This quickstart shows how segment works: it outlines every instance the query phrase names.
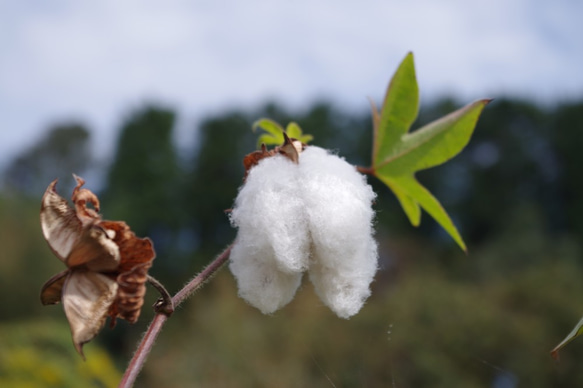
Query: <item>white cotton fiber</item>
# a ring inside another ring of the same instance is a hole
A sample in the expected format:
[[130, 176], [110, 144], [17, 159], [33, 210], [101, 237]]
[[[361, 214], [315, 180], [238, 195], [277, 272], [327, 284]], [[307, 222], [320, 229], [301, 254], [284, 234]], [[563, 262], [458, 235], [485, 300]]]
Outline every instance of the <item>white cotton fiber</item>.
[[375, 195], [363, 176], [344, 160], [318, 147], [310, 146], [299, 155], [299, 163], [295, 164], [284, 156], [278, 155], [261, 160], [258, 165], [252, 168], [236, 199], [234, 208], [231, 214], [231, 222], [238, 230], [237, 239], [230, 256], [230, 268], [237, 280], [241, 297], [265, 313], [271, 313], [291, 301], [301, 281], [302, 272], [307, 270], [318, 294], [324, 303], [340, 317], [347, 318], [358, 312], [370, 294], [370, 286], [377, 268], [377, 245], [373, 238], [372, 224], [374, 213], [371, 207]]
[[290, 301], [299, 285], [302, 272], [307, 269], [310, 243], [303, 202], [298, 189], [298, 167], [284, 156], [277, 155], [263, 160], [251, 170], [236, 199], [234, 208], [231, 214], [231, 223], [239, 229], [236, 243], [230, 256], [231, 262], [230, 267], [238, 282], [241, 297], [264, 312], [272, 312]]
[[372, 237], [373, 231], [372, 224], [374, 213], [371, 207], [375, 194], [362, 175], [357, 172], [355, 168], [344, 160], [318, 147], [308, 147], [301, 155], [299, 164], [302, 181], [301, 185], [313, 247], [313, 256], [310, 266], [310, 278], [320, 298], [340, 317], [347, 318], [357, 313], [371, 292], [369, 286], [372, 281], [377, 268], [377, 245]]

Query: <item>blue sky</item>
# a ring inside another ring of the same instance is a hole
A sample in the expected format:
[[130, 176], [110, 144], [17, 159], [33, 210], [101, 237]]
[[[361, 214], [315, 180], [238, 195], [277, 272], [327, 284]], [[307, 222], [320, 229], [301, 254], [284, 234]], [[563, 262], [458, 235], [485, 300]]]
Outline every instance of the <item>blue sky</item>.
[[327, 98], [348, 109], [366, 109], [368, 96], [380, 100], [393, 71], [408, 51], [414, 51], [422, 101], [446, 94], [459, 96], [465, 102], [484, 97], [519, 96], [545, 102], [583, 97], [583, 2], [576, 0], [505, 0], [471, 1], [466, 0], [354, 1], [333, 0], [259, 1], [102, 0], [98, 2], [64, 0], [47, 2], [0, 0], [0, 165], [37, 140], [51, 123], [75, 119], [83, 121], [92, 129], [98, 158], [107, 159], [121, 122], [128, 112], [146, 102], [160, 102], [180, 111], [179, 136], [187, 143], [193, 140], [193, 129], [200, 118], [228, 107], [256, 107], [272, 97], [298, 110], [319, 98]]

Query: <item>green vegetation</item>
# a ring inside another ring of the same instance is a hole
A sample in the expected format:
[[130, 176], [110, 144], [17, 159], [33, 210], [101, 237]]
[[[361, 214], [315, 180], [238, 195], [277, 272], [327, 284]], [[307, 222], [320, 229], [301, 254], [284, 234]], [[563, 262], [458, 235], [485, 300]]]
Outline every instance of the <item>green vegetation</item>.
[[56, 321], [42, 319], [29, 321], [22, 323], [0, 324], [0, 386], [17, 388], [34, 387], [76, 388], [93, 387], [115, 387], [122, 376], [113, 363], [110, 356], [100, 347], [94, 346], [87, 354], [88, 359], [85, 363], [76, 353], [71, 345], [70, 333], [67, 327]]
[[461, 236], [444, 209], [436, 198], [418, 182], [414, 175], [417, 171], [430, 168], [441, 164], [458, 154], [468, 143], [481, 112], [489, 100], [478, 101], [426, 125], [411, 133], [407, 133], [417, 117], [419, 106], [419, 94], [412, 54], [410, 52], [402, 62], [390, 83], [384, 101], [381, 112], [372, 104], [374, 133], [372, 160], [373, 173], [394, 192], [413, 226], [420, 225], [421, 215], [420, 207], [427, 211], [453, 238], [465, 252], [466, 246]]
[[306, 144], [313, 140], [313, 136], [303, 133], [302, 129], [294, 122], [288, 124], [285, 129], [272, 120], [266, 119], [260, 119], [253, 124], [252, 129], [255, 130], [259, 127], [268, 133], [260, 135], [258, 139], [258, 149], [262, 144], [269, 145], [280, 145], [284, 143], [283, 131], [291, 138], [296, 139]]
[[[530, 387], [571, 387], [583, 385], [580, 369], [583, 347], [578, 339], [561, 351], [561, 361], [556, 363], [548, 352], [571, 330], [583, 310], [583, 218], [583, 187], [579, 169], [583, 162], [583, 103], [568, 103], [545, 109], [527, 102], [500, 99], [491, 103], [478, 123], [469, 145], [455, 158], [442, 166], [417, 172], [416, 177], [440, 200], [464, 237], [469, 254], [462, 253], [435, 221], [424, 222], [418, 229], [412, 229], [397, 200], [381, 182], [369, 179], [378, 194], [377, 236], [381, 254], [381, 269], [373, 286], [373, 294], [360, 314], [347, 321], [336, 318], [317, 298], [310, 287], [304, 287], [292, 303], [272, 317], [264, 316], [237, 297], [233, 277], [225, 270], [169, 320], [138, 381], [140, 387], [226, 386], [249, 387], [368, 386], [426, 387], [489, 387], [503, 382]], [[231, 207], [243, 176], [242, 156], [255, 149], [257, 134], [249, 131], [256, 117], [268, 117], [279, 123], [294, 121], [322, 147], [333, 149], [354, 165], [370, 164], [372, 122], [369, 113], [348, 114], [322, 102], [303, 112], [289, 112], [274, 104], [252, 112], [229, 112], [205, 119], [191, 134], [197, 146], [186, 158], [176, 151], [174, 129], [175, 111], [150, 105], [136, 111], [121, 126], [116, 155], [102, 175], [106, 177], [101, 188], [88, 179], [87, 187], [103, 192], [102, 212], [107, 219], [125, 219], [139, 234], [148, 234], [154, 240], [158, 255], [150, 272], [174, 292], [228, 243], [236, 235], [223, 211]], [[62, 378], [53, 386], [110, 386], [125, 366], [151, 315], [148, 306], [157, 297], [151, 290], [140, 321], [134, 327], [121, 323], [113, 331], [106, 328], [86, 348], [87, 364], [75, 354], [60, 306], [41, 307], [38, 293], [46, 278], [64, 267], [48, 250], [40, 232], [38, 214], [42, 193], [51, 180], [75, 172], [83, 175], [94, 162], [86, 152], [79, 161], [75, 149], [53, 146], [47, 152], [62, 156], [58, 165], [50, 159], [35, 159], [48, 153], [22, 152], [17, 174], [7, 165], [0, 201], [0, 289], [3, 309], [0, 313], [0, 387], [49, 387], [48, 379]], [[442, 100], [421, 108], [413, 127], [418, 128], [460, 107], [454, 100]], [[12, 183], [14, 178], [33, 176], [29, 183]], [[38, 176], [34, 166], [47, 168]], [[90, 137], [78, 143], [90, 147]], [[70, 191], [62, 180], [61, 193]], [[94, 362], [102, 372], [93, 373]]]

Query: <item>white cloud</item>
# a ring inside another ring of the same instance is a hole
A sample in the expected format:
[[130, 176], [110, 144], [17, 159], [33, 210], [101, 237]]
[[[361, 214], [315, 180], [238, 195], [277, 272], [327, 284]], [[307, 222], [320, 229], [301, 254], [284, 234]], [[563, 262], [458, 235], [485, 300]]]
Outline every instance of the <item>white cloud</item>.
[[302, 106], [318, 96], [328, 96], [347, 106], [366, 106], [366, 95], [380, 98], [393, 71], [408, 50], [415, 51], [419, 81], [423, 99], [446, 93], [454, 93], [472, 99], [504, 93], [531, 96], [542, 100], [582, 94], [583, 30], [578, 18], [583, 12], [583, 4], [566, 0], [553, 2], [518, 0], [511, 2], [500, 0], [485, 2], [416, 0], [407, 2], [363, 0], [359, 2], [339, 1], [209, 1], [203, 2], [173, 1], [121, 1], [80, 2], [62, 0], [49, 3], [4, 2], [0, 4], [0, 49], [0, 104], [2, 111], [0, 138], [0, 162], [4, 162], [25, 144], [30, 144], [50, 121], [75, 116], [87, 120], [94, 129], [102, 149], [110, 148], [122, 113], [146, 99], [167, 101], [191, 118], [230, 105], [254, 105], [270, 97], [276, 97], [295, 106]]

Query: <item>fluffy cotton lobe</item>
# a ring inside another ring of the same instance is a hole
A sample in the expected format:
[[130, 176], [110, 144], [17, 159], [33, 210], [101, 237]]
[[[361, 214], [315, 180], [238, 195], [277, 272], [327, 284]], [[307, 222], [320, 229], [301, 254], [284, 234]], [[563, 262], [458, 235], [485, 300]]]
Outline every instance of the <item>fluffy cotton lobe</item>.
[[302, 273], [307, 270], [317, 293], [325, 304], [341, 317], [347, 318], [357, 313], [370, 293], [369, 286], [377, 269], [377, 248], [373, 236], [372, 222], [374, 215], [371, 205], [375, 195], [363, 176], [344, 160], [318, 147], [311, 146], [299, 155], [299, 163], [295, 164], [284, 156], [278, 155], [261, 160], [250, 172], [236, 199], [231, 218], [232, 224], [239, 229], [236, 242], [231, 254], [230, 268], [237, 280], [241, 297], [265, 313], [271, 313], [290, 302], [301, 282]]

